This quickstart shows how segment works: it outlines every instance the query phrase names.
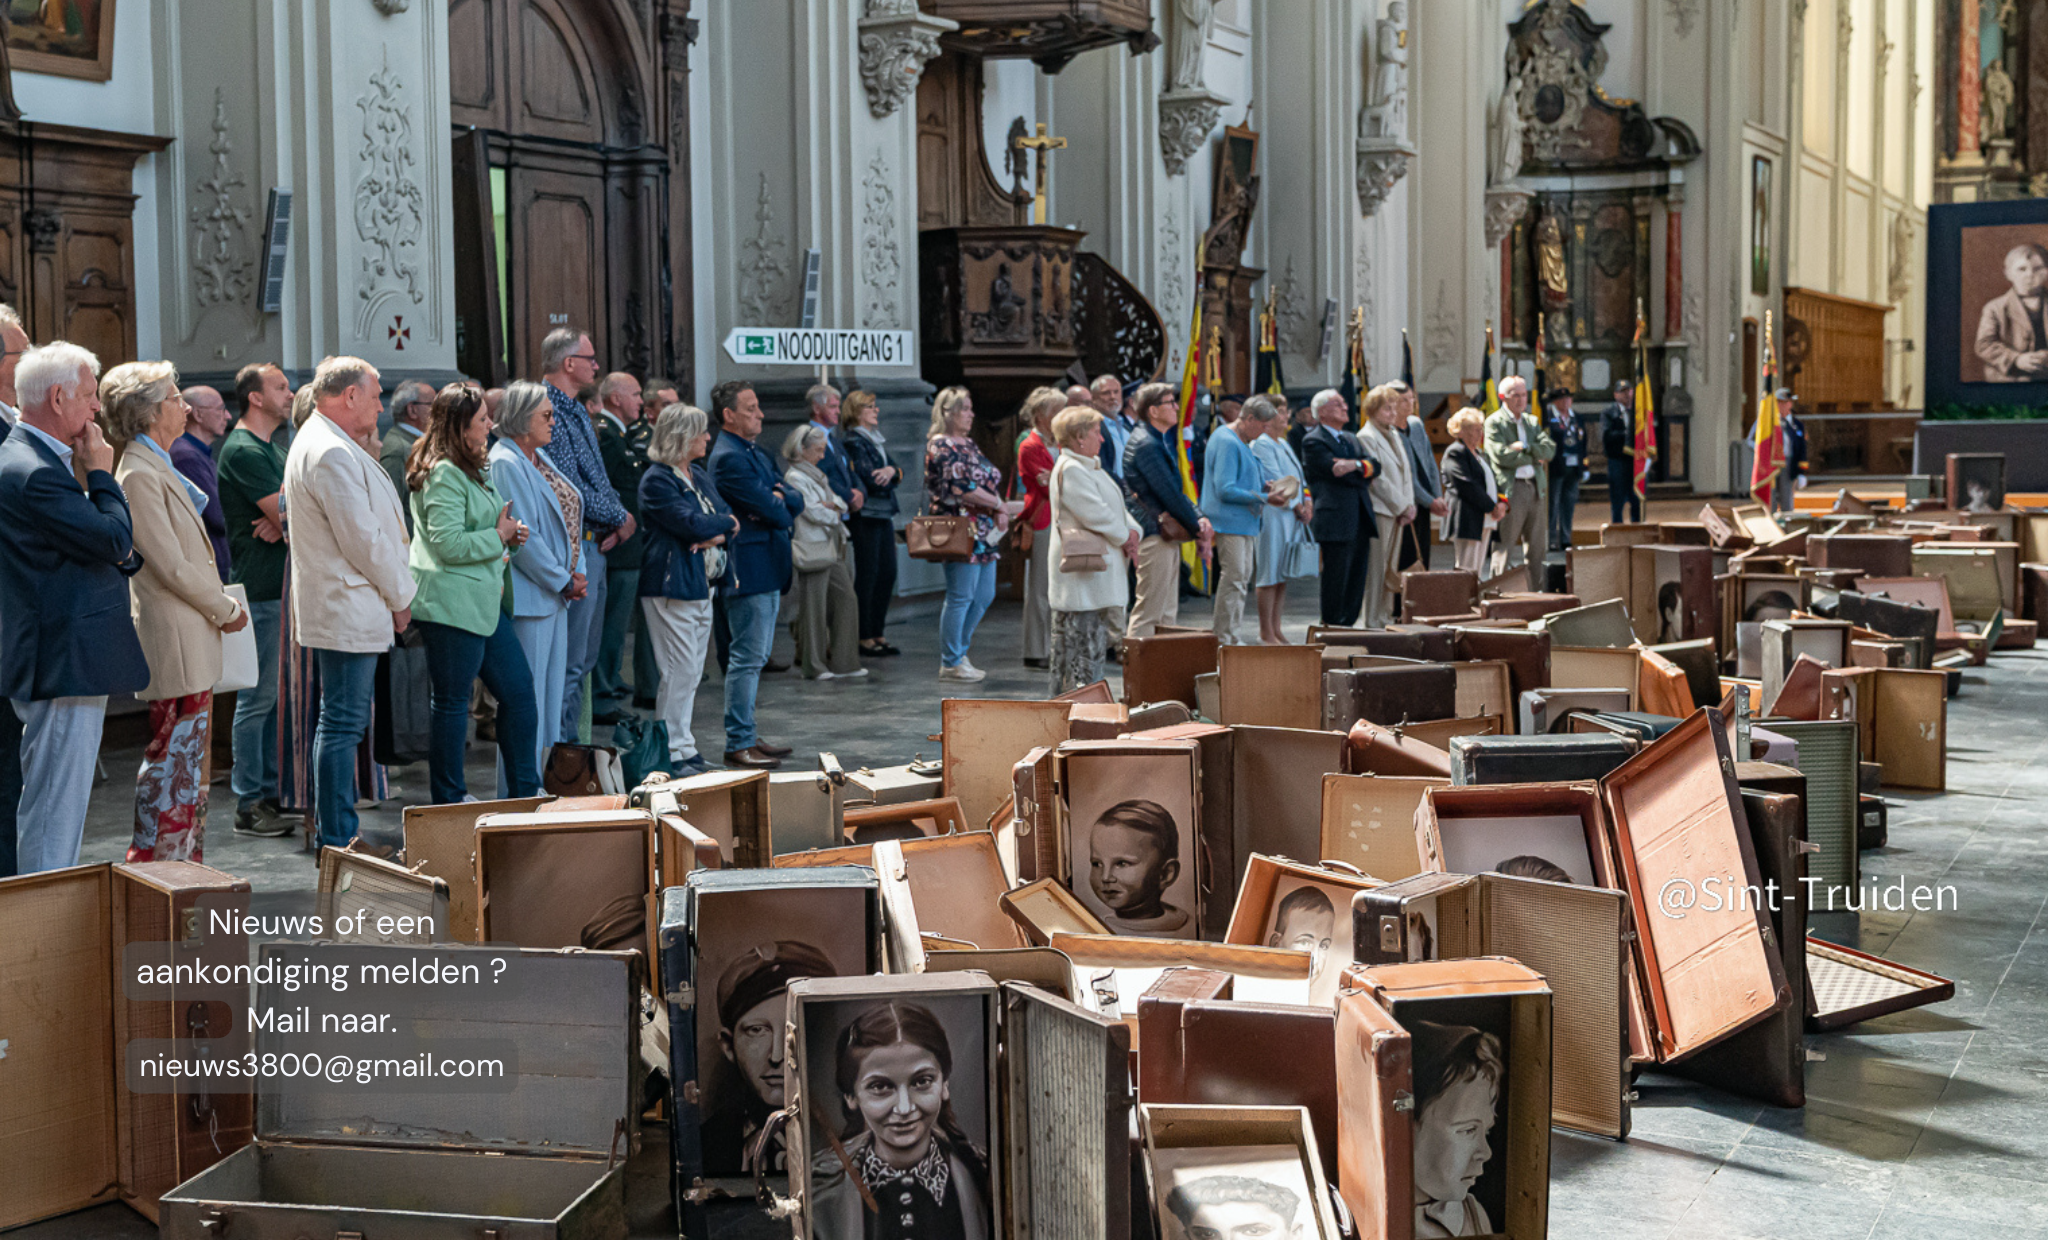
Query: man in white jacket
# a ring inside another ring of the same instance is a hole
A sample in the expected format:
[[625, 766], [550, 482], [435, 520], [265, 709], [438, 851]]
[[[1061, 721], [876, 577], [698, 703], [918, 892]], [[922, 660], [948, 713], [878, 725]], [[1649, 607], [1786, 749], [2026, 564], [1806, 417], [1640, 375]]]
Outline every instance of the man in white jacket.
[[368, 363], [353, 357], [331, 357], [322, 362], [312, 380], [316, 409], [295, 438], [286, 463], [282, 494], [289, 542], [294, 639], [316, 655], [321, 676], [320, 714], [314, 741], [314, 801], [321, 844], [343, 846], [357, 834], [356, 751], [368, 728], [377, 655], [391, 648], [394, 633], [406, 629], [416, 585], [408, 566], [408, 544], [401, 500], [379, 462], [358, 442], [375, 428], [381, 407], [380, 375]]

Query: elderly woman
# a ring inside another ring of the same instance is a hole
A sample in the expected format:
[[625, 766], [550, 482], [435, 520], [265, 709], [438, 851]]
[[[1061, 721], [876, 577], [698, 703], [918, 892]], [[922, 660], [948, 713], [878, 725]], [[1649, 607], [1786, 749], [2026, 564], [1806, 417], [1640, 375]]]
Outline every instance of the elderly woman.
[[638, 513], [645, 539], [638, 593], [659, 675], [656, 710], [667, 732], [671, 773], [683, 777], [714, 769], [699, 752], [692, 727], [693, 706], [713, 632], [712, 588], [730, 581], [727, 544], [740, 528], [736, 516], [697, 465], [708, 452], [712, 434], [704, 410], [681, 403], [667, 406], [656, 419], [647, 451], [650, 464], [638, 487]]
[[899, 510], [896, 494], [902, 471], [891, 462], [879, 423], [879, 403], [872, 392], [857, 389], [845, 397], [840, 418], [840, 438], [857, 484], [865, 490], [866, 500], [847, 522], [854, 558], [854, 585], [860, 612], [860, 652], [871, 657], [895, 655], [901, 652], [885, 639], [886, 616], [897, 582], [895, 519]]
[[819, 464], [827, 450], [827, 431], [809, 421], [789, 431], [780, 450], [786, 466], [785, 479], [803, 499], [803, 509], [795, 518], [791, 547], [794, 575], [790, 593], [792, 602], [790, 624], [798, 664], [805, 678], [824, 680], [866, 676], [858, 661], [858, 606], [847, 564], [846, 506], [833, 491]]
[[1050, 618], [1048, 584], [1050, 539], [1046, 536], [1052, 517], [1049, 495], [1050, 476], [1056, 463], [1051, 426], [1054, 415], [1071, 404], [1070, 396], [1053, 387], [1039, 387], [1028, 395], [1022, 405], [1023, 420], [1030, 429], [1019, 444], [1017, 455], [1017, 480], [1027, 500], [1018, 521], [1030, 543], [1026, 565], [1023, 626], [1023, 661], [1027, 667], [1043, 668], [1047, 665]]
[[967, 660], [972, 637], [995, 595], [998, 544], [1012, 519], [1023, 509], [1023, 502], [1001, 500], [1001, 473], [972, 440], [973, 404], [967, 389], [958, 386], [945, 388], [934, 397], [924, 463], [926, 493], [932, 514], [971, 518], [976, 536], [969, 560], [944, 562], [946, 590], [941, 612], [941, 679], [977, 683], [987, 674]]
[[[1048, 502], [1052, 512], [1048, 542], [1049, 598], [1052, 614], [1050, 697], [1102, 679], [1105, 653], [1128, 600], [1128, 566], [1141, 541], [1143, 529], [1128, 511], [1120, 485], [1101, 466], [1100, 453], [1103, 437], [1102, 416], [1089, 406], [1069, 406], [1052, 418], [1051, 432], [1060, 454], [1049, 481]], [[1061, 566], [1068, 550], [1082, 551], [1074, 544], [1085, 537], [1101, 542], [1102, 568], [1070, 571]]]
[[151, 675], [139, 697], [150, 704], [150, 736], [139, 775], [129, 861], [174, 860], [201, 862], [207, 805], [211, 698], [222, 671], [222, 634], [241, 631], [248, 624], [248, 611], [224, 591], [201, 514], [207, 501], [203, 489], [174, 469], [169, 448], [186, 429], [188, 412], [171, 363], [135, 361], [110, 369], [100, 382], [101, 424], [120, 457], [115, 474], [128, 500], [141, 569], [130, 580], [131, 613]]
[[455, 803], [468, 798], [464, 765], [472, 687], [479, 678], [497, 700], [498, 798], [527, 797], [539, 792], [536, 686], [510, 616], [502, 609], [508, 558], [529, 538], [529, 530], [491, 485], [486, 461], [491, 427], [478, 386], [457, 382], [444, 387], [432, 401], [425, 431], [408, 452], [403, 473], [414, 522], [408, 563], [418, 586], [411, 614], [425, 641], [430, 685], [429, 782], [433, 804]]
[[1474, 409], [1462, 408], [1451, 416], [1447, 429], [1455, 441], [1444, 452], [1441, 470], [1448, 510], [1443, 520], [1444, 535], [1453, 540], [1455, 566], [1484, 576], [1487, 544], [1491, 530], [1506, 513], [1507, 505], [1501, 497], [1498, 482], [1483, 450], [1484, 416]]
[[1382, 629], [1394, 618], [1392, 603], [1397, 590], [1386, 581], [1396, 560], [1407, 528], [1416, 518], [1413, 473], [1405, 437], [1406, 389], [1391, 383], [1373, 388], [1364, 399], [1365, 426], [1357, 433], [1366, 453], [1380, 464], [1368, 485], [1378, 534], [1369, 551], [1363, 621], [1365, 628]]
[[[1282, 621], [1286, 584], [1298, 558], [1311, 576], [1317, 564], [1308, 524], [1313, 512], [1305, 487], [1303, 466], [1287, 438], [1291, 428], [1283, 409], [1276, 407], [1274, 417], [1262, 423], [1263, 433], [1249, 445], [1260, 467], [1269, 498], [1278, 501], [1263, 508], [1254, 557], [1256, 597], [1261, 644], [1286, 644]], [[1256, 397], [1245, 406], [1249, 413], [1260, 398]]]
[[559, 471], [545, 449], [552, 438], [554, 412], [545, 388], [529, 380], [511, 383], [497, 414], [498, 441], [489, 454], [493, 486], [510, 505], [510, 515], [528, 527], [529, 536], [511, 555], [513, 628], [533, 679], [538, 721], [535, 736], [537, 767], [544, 772], [548, 753], [559, 740], [568, 655], [567, 606], [588, 592], [578, 553], [582, 539], [582, 502], [576, 487]]

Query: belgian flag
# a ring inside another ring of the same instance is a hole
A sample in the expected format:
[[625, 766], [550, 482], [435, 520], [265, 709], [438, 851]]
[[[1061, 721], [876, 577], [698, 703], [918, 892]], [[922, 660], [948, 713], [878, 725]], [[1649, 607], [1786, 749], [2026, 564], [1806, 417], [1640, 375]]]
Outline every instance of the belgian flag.
[[1407, 330], [1402, 328], [1402, 361], [1401, 378], [1404, 384], [1411, 390], [1415, 390], [1415, 383], [1413, 367], [1412, 353]]
[[1493, 364], [1494, 346], [1493, 327], [1489, 318], [1486, 323], [1484, 348], [1480, 378], [1480, 408], [1482, 413], [1489, 415], [1501, 407], [1496, 384], [1493, 375]]

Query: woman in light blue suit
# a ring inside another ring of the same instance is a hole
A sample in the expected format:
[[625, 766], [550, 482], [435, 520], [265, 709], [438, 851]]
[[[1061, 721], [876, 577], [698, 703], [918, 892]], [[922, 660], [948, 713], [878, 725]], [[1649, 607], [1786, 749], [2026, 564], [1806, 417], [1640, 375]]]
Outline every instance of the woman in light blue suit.
[[492, 486], [510, 503], [512, 515], [527, 524], [532, 536], [512, 555], [511, 592], [515, 633], [535, 677], [539, 712], [538, 763], [543, 772], [552, 746], [558, 741], [567, 663], [567, 604], [586, 593], [586, 580], [578, 556], [583, 528], [579, 491], [557, 469], [544, 449], [553, 436], [553, 407], [544, 388], [528, 380], [509, 384], [497, 415], [498, 441], [490, 452]]

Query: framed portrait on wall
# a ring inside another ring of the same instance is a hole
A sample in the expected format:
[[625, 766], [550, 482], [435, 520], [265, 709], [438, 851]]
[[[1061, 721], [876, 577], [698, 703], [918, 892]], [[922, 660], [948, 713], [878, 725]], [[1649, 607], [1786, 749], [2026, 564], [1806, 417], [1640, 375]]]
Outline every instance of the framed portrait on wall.
[[115, 0], [0, 0], [6, 8], [6, 47], [12, 70], [105, 81], [111, 77], [112, 40]]
[[1949, 403], [2040, 406], [2048, 403], [2048, 199], [1936, 205], [1929, 209], [1926, 356], [1927, 401], [1930, 407]]
[[1771, 265], [1770, 242], [1772, 216], [1770, 206], [1772, 167], [1768, 157], [1757, 155], [1752, 160], [1751, 281], [1751, 293], [1757, 295], [1768, 295], [1770, 288]]

